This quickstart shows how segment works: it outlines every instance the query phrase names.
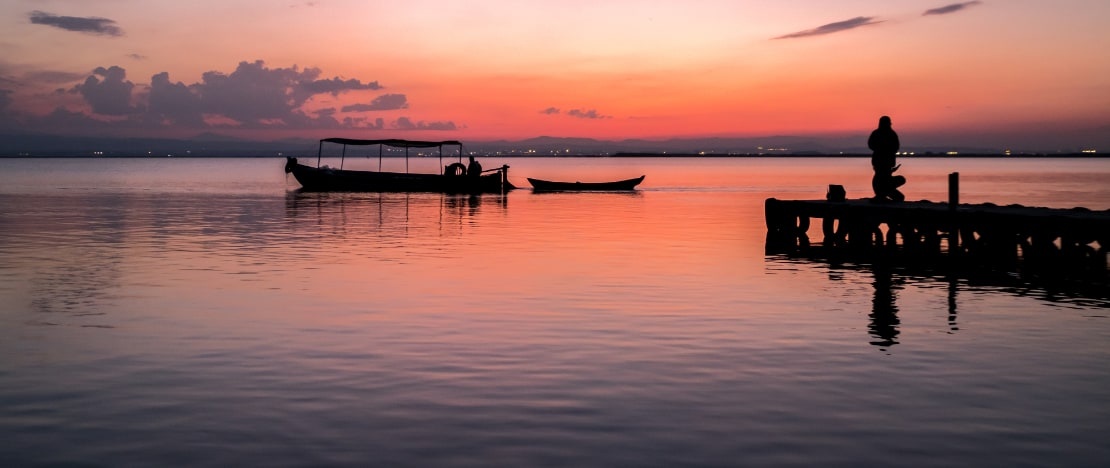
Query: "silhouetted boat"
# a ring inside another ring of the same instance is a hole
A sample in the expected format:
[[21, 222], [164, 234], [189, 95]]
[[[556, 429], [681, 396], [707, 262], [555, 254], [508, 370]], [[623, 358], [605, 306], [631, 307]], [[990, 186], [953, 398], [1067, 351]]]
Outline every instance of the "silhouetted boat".
[[[288, 157], [284, 172], [292, 173], [305, 191], [413, 192], [472, 193], [498, 193], [514, 189], [507, 177], [508, 165], [484, 171], [476, 175], [466, 174], [466, 167], [461, 162], [463, 151], [462, 143], [457, 141], [418, 141], [394, 139], [374, 140], [365, 140], [341, 138], [321, 138], [316, 167], [300, 164], [296, 158]], [[458, 162], [445, 166], [444, 172], [440, 174], [351, 170], [342, 169], [342, 162], [346, 152], [346, 146], [364, 146], [379, 145], [379, 170], [381, 166], [382, 146], [405, 148], [407, 169], [408, 148], [438, 148], [441, 166], [443, 155], [443, 146], [458, 146]], [[319, 165], [324, 143], [343, 144], [343, 155], [339, 169]]]
[[632, 190], [644, 180], [645, 176], [639, 176], [641, 177], [617, 181], [603, 182], [566, 182], [552, 181], [530, 178], [527, 179], [535, 191], [627, 191]]

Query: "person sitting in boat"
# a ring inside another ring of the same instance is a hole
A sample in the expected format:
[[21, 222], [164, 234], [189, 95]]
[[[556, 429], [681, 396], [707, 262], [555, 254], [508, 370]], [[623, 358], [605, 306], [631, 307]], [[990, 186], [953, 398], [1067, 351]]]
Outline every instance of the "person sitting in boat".
[[477, 177], [481, 175], [482, 171], [482, 167], [478, 161], [477, 162], [472, 154], [469, 158], [469, 163], [466, 170], [467, 174], [473, 177]]
[[872, 183], [875, 201], [903, 201], [906, 197], [897, 189], [906, 183], [906, 179], [902, 176], [894, 176], [893, 174], [900, 166], [896, 161], [896, 154], [900, 148], [900, 144], [897, 134], [892, 128], [890, 116], [881, 116], [878, 128], [872, 132], [868, 140], [868, 147], [874, 152], [871, 161], [874, 172]]

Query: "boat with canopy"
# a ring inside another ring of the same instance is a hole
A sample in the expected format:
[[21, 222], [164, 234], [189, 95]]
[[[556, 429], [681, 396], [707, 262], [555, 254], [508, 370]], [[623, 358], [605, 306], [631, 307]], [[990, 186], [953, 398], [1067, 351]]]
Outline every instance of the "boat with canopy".
[[[462, 163], [464, 150], [461, 142], [453, 140], [443, 141], [422, 141], [395, 139], [378, 139], [372, 140], [341, 138], [326, 138], [319, 141], [317, 163], [315, 167], [299, 163], [297, 158], [288, 157], [285, 167], [285, 173], [291, 173], [305, 191], [419, 192], [464, 193], [499, 193], [514, 189], [507, 176], [509, 166], [505, 165], [487, 170], [481, 170], [472, 165], [468, 174], [468, 167]], [[349, 170], [343, 168], [348, 146], [369, 146], [378, 145], [379, 171]], [[438, 149], [440, 165], [445, 168], [442, 173], [409, 173], [409, 149]], [[381, 172], [382, 160], [385, 147], [405, 149], [405, 172]], [[321, 165], [324, 143], [342, 145], [339, 169]], [[444, 146], [457, 147], [458, 162], [443, 166]]]

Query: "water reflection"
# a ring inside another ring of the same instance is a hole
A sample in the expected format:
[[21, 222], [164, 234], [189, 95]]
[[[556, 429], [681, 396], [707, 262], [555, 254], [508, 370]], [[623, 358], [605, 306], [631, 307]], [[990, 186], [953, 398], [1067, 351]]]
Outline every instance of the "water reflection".
[[899, 334], [899, 328], [900, 322], [898, 316], [897, 296], [896, 291], [903, 288], [904, 280], [896, 279], [888, 267], [882, 266], [873, 269], [874, 278], [872, 284], [874, 291], [870, 321], [868, 328], [873, 338], [870, 344], [877, 346], [884, 350], [898, 343], [897, 338]]
[[431, 220], [442, 221], [480, 215], [484, 205], [492, 206], [502, 212], [508, 209], [508, 196], [501, 194], [466, 195], [422, 193], [349, 193], [305, 192], [297, 190], [286, 193], [286, 217], [291, 218], [303, 218], [314, 216], [318, 222], [329, 222], [336, 226], [356, 225], [369, 223], [379, 227], [389, 224], [406, 224]]
[[1110, 308], [1110, 288], [1097, 277], [1055, 277], [1027, 271], [1012, 271], [1002, 268], [989, 268], [981, 264], [962, 263], [950, 258], [931, 260], [885, 255], [867, 251], [853, 252], [816, 246], [808, 248], [796, 248], [788, 252], [768, 253], [766, 261], [774, 263], [825, 265], [829, 268], [827, 276], [829, 281], [851, 283], [856, 280], [846, 277], [845, 270], [870, 274], [872, 294], [868, 326], [869, 344], [885, 351], [900, 343], [902, 321], [899, 316], [899, 294], [910, 284], [926, 286], [944, 282], [946, 295], [947, 333], [951, 334], [960, 330], [958, 319], [959, 297], [962, 291], [994, 294], [998, 293], [1034, 298], [1071, 307], [1096, 308]]

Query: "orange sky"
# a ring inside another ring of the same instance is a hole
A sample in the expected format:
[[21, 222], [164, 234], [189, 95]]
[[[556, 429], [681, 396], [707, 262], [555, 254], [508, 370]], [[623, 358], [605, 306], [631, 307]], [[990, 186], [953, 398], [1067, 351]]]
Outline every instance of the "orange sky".
[[[347, 136], [485, 140], [555, 136], [612, 139], [710, 136], [819, 135], [867, 132], [881, 114], [891, 114], [900, 133], [938, 138], [957, 134], [1022, 135], [1043, 128], [1046, 146], [1064, 138], [1089, 138], [1079, 145], [1109, 144], [1110, 124], [1110, 31], [1110, 3], [1101, 0], [1025, 1], [733, 1], [388, 1], [328, 0], [268, 2], [226, 0], [222, 2], [17, 0], [0, 5], [0, 126], [7, 133], [53, 130], [142, 136], [187, 135], [211, 132], [243, 136]], [[293, 88], [332, 79], [352, 86], [297, 94]], [[151, 86], [155, 76], [163, 73], [180, 92]]]

